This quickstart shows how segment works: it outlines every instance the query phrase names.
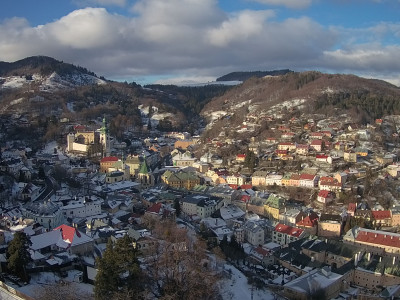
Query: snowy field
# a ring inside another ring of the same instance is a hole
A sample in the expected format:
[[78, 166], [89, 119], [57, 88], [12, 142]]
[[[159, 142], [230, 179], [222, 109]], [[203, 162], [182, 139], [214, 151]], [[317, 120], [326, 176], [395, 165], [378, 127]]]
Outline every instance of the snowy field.
[[[224, 279], [221, 288], [221, 292], [223, 300], [251, 300], [252, 286], [247, 283], [247, 277], [237, 269], [230, 265], [225, 264], [224, 267], [225, 270], [231, 270], [232, 275], [230, 279]], [[270, 300], [277, 299], [274, 294], [270, 291], [266, 289], [262, 290], [256, 289], [254, 286], [253, 291], [253, 300]]]

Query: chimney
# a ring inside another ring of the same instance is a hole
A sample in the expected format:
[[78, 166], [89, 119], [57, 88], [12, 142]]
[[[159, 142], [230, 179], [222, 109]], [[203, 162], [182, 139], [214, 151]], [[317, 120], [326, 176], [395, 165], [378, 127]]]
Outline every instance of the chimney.
[[358, 253], [356, 253], [354, 259], [354, 266], [357, 266], [358, 260]]

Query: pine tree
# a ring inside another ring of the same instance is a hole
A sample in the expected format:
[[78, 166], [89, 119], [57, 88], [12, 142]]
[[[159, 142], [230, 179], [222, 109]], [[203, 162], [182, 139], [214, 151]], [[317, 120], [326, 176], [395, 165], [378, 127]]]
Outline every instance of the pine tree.
[[176, 212], [176, 216], [179, 217], [181, 213], [181, 208], [180, 204], [179, 199], [175, 199], [174, 202], [174, 208]]
[[23, 232], [15, 232], [13, 240], [9, 244], [7, 252], [7, 268], [9, 272], [17, 276], [23, 280], [27, 282], [29, 281], [29, 277], [26, 271], [26, 266], [32, 261], [29, 250], [29, 246], [31, 243], [29, 237]]
[[95, 279], [95, 286], [94, 290], [96, 299], [112, 299], [116, 297], [122, 296], [126, 299], [133, 298], [138, 299], [136, 292], [140, 291], [140, 286], [139, 279], [141, 273], [137, 256], [137, 251], [133, 246], [133, 241], [127, 234], [123, 238], [119, 239], [113, 244], [110, 238], [108, 242], [103, 257], [97, 259], [98, 272]]

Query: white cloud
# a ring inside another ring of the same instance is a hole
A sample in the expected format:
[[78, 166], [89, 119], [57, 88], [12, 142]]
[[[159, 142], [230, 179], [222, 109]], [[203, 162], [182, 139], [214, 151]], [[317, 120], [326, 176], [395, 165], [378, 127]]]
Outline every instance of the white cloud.
[[284, 6], [290, 8], [298, 9], [300, 8], [304, 8], [308, 6], [312, 3], [312, 0], [251, 0], [262, 4], [270, 5], [274, 5], [278, 6], [279, 5]]
[[82, 7], [89, 6], [97, 5], [102, 6], [117, 6], [124, 7], [127, 3], [127, 1], [125, 0], [73, 0], [73, 2], [77, 5]]
[[345, 50], [341, 49], [333, 51], [326, 51], [324, 54], [324, 62], [327, 67], [356, 71], [364, 71], [362, 72], [373, 70], [382, 74], [386, 74], [396, 72], [400, 69], [400, 46], [385, 46], [368, 44], [356, 47], [352, 49]]
[[274, 12], [269, 10], [263, 11], [251, 11], [247, 10], [234, 15], [230, 18], [225, 21], [217, 28], [213, 28], [209, 30], [208, 36], [210, 43], [215, 46], [224, 47], [228, 45], [233, 41], [242, 41], [251, 38], [253, 38], [260, 35], [264, 29], [265, 22], [269, 17], [274, 16]]
[[[217, 77], [232, 71], [245, 70], [264, 70], [284, 68], [297, 69], [321, 69], [357, 71], [375, 71], [388, 76], [400, 69], [399, 46], [383, 46], [378, 37], [393, 36], [399, 33], [399, 25], [382, 23], [370, 28], [363, 29], [325, 28], [308, 17], [292, 18], [281, 21], [276, 20], [274, 11], [268, 10], [255, 11], [245, 10], [229, 14], [219, 9], [217, 0], [139, 0], [131, 9], [133, 15], [129, 17], [109, 13], [105, 8], [85, 8], [77, 10], [53, 22], [32, 28], [25, 19], [13, 18], [0, 23], [0, 61], [13, 61], [34, 55], [46, 55], [85, 67], [107, 78], [131, 81], [149, 75], [160, 78], [165, 75], [178, 78], [186, 73], [185, 78], [209, 80], [211, 75]], [[352, 39], [355, 35], [364, 37], [361, 46], [359, 39]]]

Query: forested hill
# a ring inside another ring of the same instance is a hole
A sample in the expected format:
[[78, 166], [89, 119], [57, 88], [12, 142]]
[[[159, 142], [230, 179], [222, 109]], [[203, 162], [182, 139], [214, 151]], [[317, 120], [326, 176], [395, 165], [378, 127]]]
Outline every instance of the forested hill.
[[220, 97], [233, 86], [221, 85], [188, 86], [164, 85], [155, 84], [143, 86], [146, 88], [165, 93], [163, 98], [164, 102], [176, 102], [169, 104], [174, 105], [178, 102], [180, 107], [184, 110], [186, 114], [191, 115], [198, 115], [206, 104], [210, 101], [215, 97]]
[[[288, 122], [290, 118], [308, 115], [313, 118], [312, 114], [328, 116], [334, 112], [337, 116], [346, 115], [355, 123], [373, 123], [375, 119], [391, 115], [400, 115], [400, 88], [382, 80], [361, 78], [354, 75], [334, 74], [326, 74], [318, 72], [310, 71], [301, 73], [291, 72], [281, 76], [268, 76], [261, 78], [254, 77], [234, 87], [222, 96], [214, 99], [207, 104], [200, 114], [209, 122], [208, 127], [210, 131], [209, 137], [215, 137], [221, 132], [221, 128], [240, 128], [240, 124], [245, 124], [254, 119], [261, 120], [266, 116], [273, 117], [279, 116]], [[261, 123], [256, 125], [262, 128]]]
[[218, 81], [244, 81], [252, 77], [256, 77], [259, 78], [267, 76], [275, 76], [284, 75], [293, 71], [286, 69], [282, 69], [284, 70], [263, 71], [258, 71], [238, 72], [233, 72], [220, 77], [215, 80]]
[[22, 75], [27, 76], [34, 74], [39, 74], [43, 76], [47, 76], [54, 72], [61, 76], [67, 74], [78, 73], [90, 75], [96, 77], [96, 74], [82, 67], [60, 61], [50, 57], [44, 56], [32, 56], [13, 62], [0, 62], [0, 76], [18, 76]]

